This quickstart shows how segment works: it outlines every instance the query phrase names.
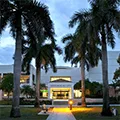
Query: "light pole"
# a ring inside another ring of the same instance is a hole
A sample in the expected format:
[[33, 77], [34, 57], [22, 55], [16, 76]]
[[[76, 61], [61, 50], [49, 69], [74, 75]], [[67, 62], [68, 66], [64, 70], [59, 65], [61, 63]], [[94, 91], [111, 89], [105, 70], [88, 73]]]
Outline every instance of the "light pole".
[[71, 98], [69, 101], [69, 107], [71, 111], [72, 109], [73, 100]]

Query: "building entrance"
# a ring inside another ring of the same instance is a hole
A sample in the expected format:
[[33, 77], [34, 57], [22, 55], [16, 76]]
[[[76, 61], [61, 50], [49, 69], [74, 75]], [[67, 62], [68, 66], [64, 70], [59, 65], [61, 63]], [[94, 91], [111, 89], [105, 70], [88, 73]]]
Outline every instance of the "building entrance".
[[51, 98], [54, 99], [69, 99], [71, 96], [71, 89], [69, 88], [51, 88], [51, 94], [52, 92], [51, 96], [52, 94]]
[[59, 99], [68, 99], [69, 97], [69, 91], [53, 91], [53, 100], [54, 98]]

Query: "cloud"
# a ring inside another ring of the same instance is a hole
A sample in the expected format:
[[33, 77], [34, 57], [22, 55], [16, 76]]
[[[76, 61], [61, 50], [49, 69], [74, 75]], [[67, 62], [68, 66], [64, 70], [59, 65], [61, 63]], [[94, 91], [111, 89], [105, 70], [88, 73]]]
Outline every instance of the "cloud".
[[[64, 44], [61, 41], [62, 37], [67, 34], [70, 33], [74, 33], [72, 32], [76, 29], [71, 29], [68, 27], [68, 23], [73, 14], [77, 11], [87, 9], [90, 7], [88, 1], [89, 0], [37, 0], [40, 1], [46, 5], [47, 5], [50, 12], [50, 16], [53, 21], [55, 29], [57, 43], [62, 49], [64, 48]], [[13, 59], [12, 59], [14, 52], [15, 40], [11, 38], [9, 32], [10, 28], [7, 26], [5, 30], [5, 33], [4, 31], [1, 38], [0, 36], [0, 64], [11, 64], [13, 63]], [[63, 59], [63, 55], [56, 55], [57, 66], [58, 65], [69, 65], [69, 63], [64, 63]], [[120, 50], [120, 41], [117, 37], [116, 39], [116, 45], [115, 50]], [[109, 47], [108, 49], [110, 49]]]
[[1, 38], [0, 41], [0, 47], [2, 47], [5, 48], [3, 47], [14, 46], [15, 45], [15, 41], [12, 37], [8, 36], [5, 36]]
[[14, 50], [14, 46], [9, 46], [7, 47], [3, 47], [1, 48], [0, 46], [0, 64], [13, 64], [13, 60]]
[[68, 33], [72, 31], [73, 30], [70, 30], [68, 26], [68, 21], [69, 23], [71, 16], [76, 12], [74, 11], [78, 11], [80, 9], [86, 9], [90, 6], [89, 5], [87, 0], [82, 1], [84, 0], [79, 1], [81, 0], [64, 0], [66, 1], [62, 0], [41, 0], [41, 2], [48, 6], [50, 13], [51, 18], [53, 21], [55, 29], [55, 31], [57, 35], [57, 36], [61, 36], [65, 34], [63, 33]]

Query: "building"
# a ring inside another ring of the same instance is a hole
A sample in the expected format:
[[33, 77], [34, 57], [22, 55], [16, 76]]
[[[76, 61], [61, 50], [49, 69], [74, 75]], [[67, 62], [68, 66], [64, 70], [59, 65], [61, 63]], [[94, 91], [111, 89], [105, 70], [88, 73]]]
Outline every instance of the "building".
[[50, 83], [48, 85], [48, 99], [69, 99], [74, 98], [74, 92], [73, 94], [74, 88], [73, 87], [74, 85], [71, 80], [71, 77], [69, 76], [51, 76], [50, 81]]
[[[81, 80], [80, 72], [80, 68], [76, 67], [72, 67], [58, 66], [57, 68], [57, 72], [55, 73], [51, 70], [53, 69], [49, 69], [47, 73], [45, 73], [45, 70], [42, 70], [41, 79], [41, 83], [46, 83], [44, 84], [48, 85], [48, 98], [51, 99], [55, 99], [60, 98], [59, 94], [64, 97], [60, 97], [63, 98], [67, 98], [65, 95], [65, 94], [69, 93], [69, 97], [68, 98], [74, 98], [75, 95], [75, 97], [79, 97], [81, 96], [81, 92], [77, 90], [74, 90], [73, 92], [74, 87], [73, 89], [74, 84], [80, 80]], [[120, 51], [109, 51], [108, 54], [108, 80], [109, 84], [112, 83], [113, 77], [115, 71], [119, 66], [118, 62], [117, 64], [117, 59], [120, 53]], [[100, 60], [98, 65], [99, 66], [97, 66], [93, 68], [90, 67], [89, 71], [86, 71], [86, 75], [85, 77], [89, 79], [92, 83], [92, 81], [96, 81], [100, 83], [102, 83], [102, 65]]]
[[[35, 82], [35, 69], [31, 64], [30, 69], [30, 74], [27, 74], [23, 72], [21, 74], [20, 83], [20, 87], [22, 87], [24, 85], [30, 85], [32, 88]], [[9, 73], [13, 73], [13, 65], [0, 65], [0, 83], [2, 79], [2, 78]], [[6, 97], [6, 93], [3, 93], [1, 89], [0, 92], [0, 100], [2, 99], [1, 95], [2, 96]]]
[[[75, 67], [57, 66], [57, 71], [55, 74], [50, 67], [48, 71], [47, 74], [43, 68], [41, 71], [41, 77], [40, 82], [46, 84], [47, 88], [47, 90], [42, 90], [43, 94], [43, 97], [48, 97], [48, 99], [70, 99], [76, 97], [80, 97], [81, 95], [81, 94], [80, 90], [74, 90], [74, 84], [80, 80], [81, 80], [80, 72], [80, 68], [76, 67]], [[108, 77], [109, 83], [112, 83], [113, 77], [115, 71], [119, 66], [118, 62], [117, 64], [117, 59], [120, 53], [120, 51], [109, 51], [108, 54]], [[90, 67], [89, 71], [86, 71], [86, 75], [85, 77], [89, 79], [91, 81], [96, 81], [102, 83], [102, 70], [101, 61], [100, 60], [98, 66], [92, 68]], [[29, 75], [25, 75], [23, 74], [22, 73], [20, 83], [21, 81], [21, 86], [24, 85], [28, 85], [33, 86], [35, 82], [35, 69], [31, 64], [30, 69], [30, 73]], [[8, 73], [13, 73], [13, 65], [0, 65], [0, 78], [1, 78]]]
[[[114, 73], [119, 66], [119, 64], [117, 62], [118, 56], [120, 55], [120, 51], [108, 51], [108, 79], [109, 83], [112, 83]], [[90, 69], [87, 76], [88, 76], [89, 80], [94, 81], [96, 81], [102, 83], [102, 67], [101, 62], [100, 60], [98, 66], [94, 67], [95, 68], [90, 68]]]
[[[35, 69], [31, 64], [30, 69], [30, 74], [27, 74], [23, 72], [21, 73], [21, 77], [20, 82], [21, 86], [24, 85], [28, 85], [32, 86], [35, 81]], [[0, 65], [0, 80], [6, 75], [9, 73], [13, 73], [13, 65]]]

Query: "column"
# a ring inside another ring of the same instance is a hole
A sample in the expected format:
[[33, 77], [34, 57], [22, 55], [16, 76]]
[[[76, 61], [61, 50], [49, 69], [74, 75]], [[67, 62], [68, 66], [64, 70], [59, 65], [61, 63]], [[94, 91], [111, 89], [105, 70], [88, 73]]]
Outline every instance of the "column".
[[48, 82], [48, 99], [50, 99], [50, 86]]
[[2, 90], [0, 90], [0, 102], [2, 99]]
[[74, 85], [72, 83], [71, 93], [72, 91], [72, 99], [74, 99]]
[[32, 82], [33, 77], [32, 79], [33, 74], [32, 67], [30, 64], [30, 73], [29, 77], [30, 75], [29, 81], [29, 85], [32, 86], [33, 84], [33, 80]]
[[1, 73], [1, 78], [3, 78], [3, 73]]

